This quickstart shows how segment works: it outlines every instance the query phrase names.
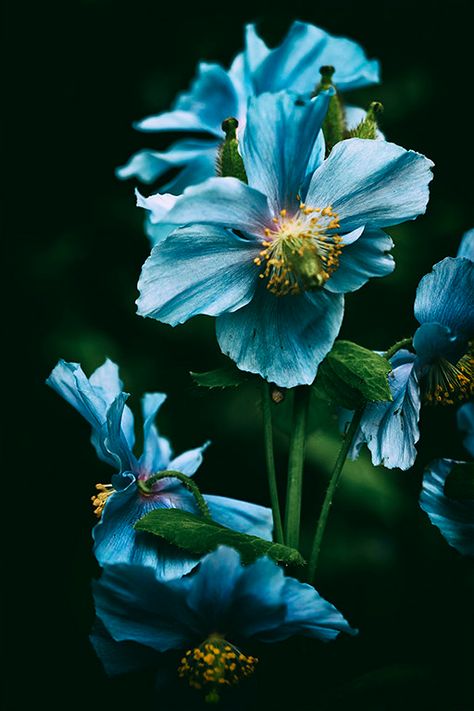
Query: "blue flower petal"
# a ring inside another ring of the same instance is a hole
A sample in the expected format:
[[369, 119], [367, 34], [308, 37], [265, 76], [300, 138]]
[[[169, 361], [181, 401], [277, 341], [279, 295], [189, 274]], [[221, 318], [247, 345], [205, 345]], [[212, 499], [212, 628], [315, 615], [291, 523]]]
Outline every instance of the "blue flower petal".
[[448, 257], [434, 265], [432, 272], [423, 277], [418, 285], [414, 307], [415, 316], [420, 324], [434, 322], [447, 326], [455, 334], [470, 339], [474, 333], [474, 261], [461, 257], [454, 258]]
[[263, 235], [265, 228], [273, 226], [271, 214], [266, 196], [237, 179], [229, 177], [214, 177], [197, 186], [191, 186], [184, 191], [183, 195], [177, 198], [172, 208], [165, 214], [161, 211], [162, 203], [159, 196], [153, 196], [147, 199], [147, 205], [151, 210], [152, 200], [159, 208], [152, 212], [153, 217], [156, 213], [156, 220], [180, 226], [191, 224], [210, 224], [244, 231], [252, 234]]
[[144, 437], [143, 452], [139, 460], [139, 469], [141, 473], [145, 473], [152, 474], [158, 471], [168, 468], [169, 463], [172, 455], [171, 445], [167, 439], [160, 436], [154, 421], [158, 411], [166, 399], [166, 395], [162, 393], [146, 393], [142, 399], [143, 429]]
[[140, 565], [109, 565], [104, 568], [101, 578], [93, 583], [94, 602], [97, 616], [112, 638], [118, 642], [134, 642], [159, 652], [177, 648], [186, 649], [193, 635], [191, 631], [196, 625], [196, 615], [186, 603], [185, 586], [175, 586], [170, 583], [166, 584], [159, 581], [153, 568]]
[[250, 99], [247, 115], [247, 121], [242, 146], [242, 153], [247, 174], [249, 185], [267, 196], [275, 214], [281, 209], [295, 209], [300, 202], [297, 198], [308, 170], [309, 162], [329, 104], [330, 92], [325, 92], [313, 100], [304, 102], [295, 95], [283, 92], [276, 94], [266, 94]]
[[172, 325], [184, 322], [196, 314], [216, 315], [237, 309], [248, 303], [254, 294], [259, 272], [253, 261], [259, 253], [259, 242], [243, 239], [227, 230], [217, 227], [195, 225], [175, 231], [163, 242], [154, 248], [143, 267], [138, 286], [140, 293], [137, 303], [139, 315], [152, 317]]
[[137, 123], [136, 128], [143, 131], [186, 130], [193, 131], [206, 131], [222, 137], [221, 122], [227, 117], [237, 115], [239, 107], [237, 94], [228, 73], [220, 65], [201, 62], [198, 67], [198, 73], [189, 91], [181, 95], [177, 100], [174, 111], [152, 116]]
[[155, 570], [156, 577], [161, 580], [169, 580], [187, 574], [196, 564], [196, 559], [174, 547], [164, 543], [150, 534], [133, 530], [134, 524], [146, 514], [158, 508], [180, 508], [196, 512], [193, 496], [182, 487], [178, 493], [161, 491], [154, 497], [142, 497], [134, 483], [126, 489], [115, 493], [107, 499], [100, 522], [93, 528], [94, 553], [101, 567], [112, 565], [123, 564], [150, 566]]
[[330, 350], [341, 326], [344, 307], [343, 296], [323, 290], [316, 292], [306, 292], [301, 295], [276, 297], [262, 286], [257, 289], [254, 299], [246, 306], [233, 313], [221, 315], [216, 321], [217, 339], [222, 352], [234, 360], [240, 369], [259, 374], [264, 378], [280, 386], [290, 388], [300, 384], [311, 384], [315, 378], [319, 364]]
[[458, 251], [457, 256], [460, 257], [464, 257], [473, 261], [474, 261], [474, 229], [471, 229], [464, 234], [461, 241]]
[[101, 621], [96, 619], [90, 636], [90, 640], [98, 657], [101, 661], [107, 675], [112, 676], [138, 671], [145, 668], [157, 667], [161, 661], [158, 652], [135, 642], [116, 642], [109, 633]]
[[474, 457], [474, 402], [468, 402], [459, 409], [457, 415], [457, 421], [459, 429], [466, 433], [466, 435], [463, 441], [464, 446], [470, 455]]
[[415, 218], [425, 211], [429, 196], [428, 185], [432, 177], [431, 168], [433, 163], [422, 155], [387, 142], [353, 138], [339, 142], [332, 150], [329, 156], [313, 175], [305, 200], [311, 207], [324, 207], [330, 205], [339, 216], [342, 231], [349, 231], [361, 225], [371, 228], [393, 225]]
[[[92, 374], [88, 380], [96, 392], [101, 394], [105, 401], [110, 405], [123, 390], [123, 384], [119, 376], [119, 366], [107, 358], [103, 365], [98, 367]], [[126, 440], [130, 450], [132, 450], [135, 442], [134, 421], [134, 417], [132, 412], [128, 406], [124, 404], [121, 422], [121, 429]]]
[[270, 51], [267, 57], [255, 68], [254, 83], [257, 94], [266, 91], [276, 92], [287, 88], [303, 93], [310, 93], [318, 82], [320, 67], [326, 65], [335, 65], [334, 81], [340, 92], [379, 82], [379, 63], [375, 60], [368, 60], [362, 49], [357, 43], [345, 38], [332, 36], [321, 29], [309, 24], [296, 21], [291, 27], [281, 45]]
[[168, 468], [171, 470], [178, 471], [189, 476], [193, 476], [202, 463], [204, 450], [205, 451], [208, 447], [210, 443], [209, 441], [202, 446], [185, 452], [179, 455], [171, 461], [169, 463]]
[[391, 238], [381, 230], [361, 230], [359, 238], [350, 244], [343, 247], [338, 267], [324, 287], [330, 291], [344, 293], [357, 290], [373, 277], [381, 277], [385, 276], [393, 271], [395, 263], [388, 251], [394, 246]]
[[446, 541], [462, 554], [474, 556], [474, 500], [457, 500], [449, 498], [443, 493], [446, 480], [455, 462], [451, 460], [441, 459], [433, 462], [427, 469], [423, 478], [422, 492], [420, 498], [420, 506], [428, 515], [432, 524], [438, 527]]
[[357, 630], [353, 629], [338, 610], [330, 603], [323, 598], [319, 594], [311, 585], [303, 584], [292, 578], [286, 578], [282, 594], [282, 598], [286, 605], [286, 613], [284, 623], [277, 627], [259, 636], [262, 641], [280, 641], [294, 635], [299, 634], [324, 641], [334, 640], [341, 632], [352, 635], [357, 635]]
[[258, 35], [256, 31], [255, 24], [247, 24], [245, 27], [245, 48], [243, 54], [244, 63], [247, 75], [251, 78], [253, 74], [261, 63], [268, 55], [270, 51], [263, 40]]
[[403, 470], [409, 469], [414, 463], [417, 453], [415, 445], [419, 438], [419, 429], [418, 425], [420, 406], [420, 396], [417, 378], [414, 367], [416, 356], [404, 350], [399, 350], [391, 360], [393, 369], [389, 376], [389, 383], [394, 401], [370, 403], [366, 405], [361, 422], [360, 428], [372, 456], [372, 462], [375, 466], [381, 464], [387, 468], [399, 468]]
[[445, 358], [454, 363], [458, 361], [464, 354], [466, 349], [466, 340], [455, 335], [449, 327], [433, 322], [429, 323], [423, 323], [416, 331], [413, 338], [413, 346], [417, 354], [420, 366], [435, 362], [441, 357]]
[[124, 179], [136, 177], [145, 183], [151, 183], [159, 178], [172, 168], [181, 168], [189, 164], [194, 164], [197, 159], [203, 159], [207, 157], [208, 173], [205, 177], [210, 177], [215, 173], [212, 169], [215, 165], [218, 142], [214, 141], [194, 140], [182, 140], [175, 143], [166, 151], [162, 152], [147, 150], [140, 151], [132, 156], [127, 163], [116, 170], [117, 177]]
[[[103, 460], [108, 461], [112, 458], [112, 462], [122, 472], [135, 471], [137, 464], [136, 459], [128, 443], [122, 424], [126, 405], [125, 404], [129, 396], [127, 393], [120, 393], [107, 410], [106, 421], [100, 431], [93, 430], [91, 440]], [[108, 452], [111, 457], [106, 457]]]
[[230, 498], [212, 495], [205, 495], [204, 497], [209, 507], [212, 518], [218, 523], [234, 530], [263, 538], [266, 540], [272, 540], [273, 523], [271, 510], [265, 507], [255, 504]]

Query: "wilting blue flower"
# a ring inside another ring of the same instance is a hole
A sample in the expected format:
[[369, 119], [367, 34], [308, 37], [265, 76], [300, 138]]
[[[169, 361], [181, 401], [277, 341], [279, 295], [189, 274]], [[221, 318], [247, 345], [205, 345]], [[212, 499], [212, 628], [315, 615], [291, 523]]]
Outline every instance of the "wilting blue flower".
[[[133, 414], [125, 403], [129, 395], [124, 392], [116, 364], [107, 359], [88, 379], [78, 363], [70, 363], [60, 360], [46, 382], [76, 409], [92, 426], [91, 440], [100, 459], [114, 467], [118, 472], [112, 476], [112, 484], [98, 484], [99, 493], [92, 500], [101, 521], [93, 528], [94, 552], [101, 565], [112, 563], [130, 563], [154, 566], [159, 578], [168, 578], [188, 572], [197, 562], [158, 543], [150, 534], [135, 532], [133, 524], [148, 512], [157, 508], [178, 508], [198, 513], [192, 494], [176, 479], [168, 478], [155, 482], [151, 494], [144, 494], [137, 484], [146, 480], [152, 475], [163, 470], [175, 470], [192, 477], [202, 462], [202, 454], [207, 444], [173, 458], [169, 440], [160, 436], [153, 420], [167, 396], [161, 393], [146, 393], [142, 400], [143, 426], [143, 453], [138, 459], [133, 452], [135, 439]], [[218, 496], [204, 496], [214, 520], [233, 529], [271, 539], [272, 519], [269, 509], [250, 503]]]
[[[474, 499], [454, 499], [445, 495], [444, 490], [447, 478], [456, 464], [464, 464], [448, 459], [438, 459], [431, 463], [427, 468], [423, 478], [422, 492], [420, 498], [420, 506], [428, 515], [432, 524], [436, 526], [450, 545], [457, 549], [462, 554], [474, 556]], [[467, 434], [464, 444], [470, 455], [474, 457], [474, 403], [470, 402], [464, 405], [458, 412], [458, 424], [460, 428], [465, 430]]]
[[[257, 34], [254, 25], [247, 25], [245, 50], [237, 56], [229, 70], [223, 69], [219, 64], [199, 63], [197, 76], [188, 92], [179, 96], [173, 110], [146, 118], [136, 124], [136, 128], [145, 132], [177, 131], [198, 133], [201, 137], [181, 139], [164, 152], [145, 150], [134, 155], [127, 164], [117, 171], [119, 177], [126, 178], [136, 176], [147, 184], [165, 175], [170, 169], [179, 168], [179, 174], [163, 188], [177, 195], [187, 186], [200, 183], [215, 174], [217, 149], [222, 140], [222, 121], [231, 116], [239, 120], [241, 138], [245, 125], [248, 98], [267, 92], [273, 93], [288, 89], [309, 96], [317, 84], [321, 65], [333, 65], [336, 69], [334, 80], [340, 92], [379, 82], [379, 66], [377, 61], [367, 59], [361, 47], [351, 40], [330, 35], [323, 30], [307, 23], [294, 22], [282, 44], [270, 50]], [[348, 109], [347, 116], [349, 127], [355, 127], [360, 120], [361, 112], [357, 109]]]
[[138, 665], [159, 668], [161, 660], [159, 653], [174, 649], [184, 651], [178, 672], [194, 687], [201, 688], [212, 697], [220, 687], [232, 685], [253, 671], [256, 660], [235, 646], [245, 644], [248, 652], [252, 640], [276, 642], [297, 634], [325, 641], [333, 640], [341, 632], [356, 634], [339, 612], [310, 586], [285, 575], [273, 561], [265, 557], [245, 567], [241, 565], [239, 554], [233, 549], [222, 546], [202, 560], [197, 570], [190, 575], [165, 583], [161, 582], [152, 568], [139, 566], [106, 566], [101, 578], [93, 586], [98, 625], [91, 638], [108, 674], [119, 674], [136, 669]]
[[259, 374], [283, 388], [313, 382], [319, 364], [331, 348], [343, 320], [343, 294], [360, 288], [370, 277], [387, 275], [394, 267], [389, 251], [393, 242], [381, 228], [415, 218], [426, 209], [432, 163], [422, 155], [383, 141], [352, 139], [338, 143], [325, 161], [321, 128], [330, 96], [327, 92], [308, 102], [297, 101], [287, 93], [265, 94], [251, 100], [242, 150], [249, 185], [234, 178], [212, 178], [200, 185], [187, 188], [182, 196], [160, 195], [139, 199], [139, 204], [149, 209], [157, 228], [157, 243], [143, 268], [139, 283], [138, 313], [172, 325], [180, 324], [198, 313], [217, 316], [217, 337], [221, 350], [243, 370]]
[[474, 359], [472, 345], [474, 332], [474, 233], [471, 229], [463, 238], [458, 257], [445, 259], [435, 265], [432, 272], [422, 278], [418, 286], [414, 307], [415, 316], [420, 324], [413, 338], [414, 354], [402, 349], [391, 358], [393, 369], [388, 378], [393, 397], [393, 402], [369, 403], [365, 409], [351, 453], [353, 459], [358, 455], [361, 445], [366, 442], [371, 452], [374, 465], [382, 464], [388, 468], [409, 469], [417, 458], [415, 445], [419, 438], [418, 423], [421, 403], [451, 405], [470, 397], [474, 391]]

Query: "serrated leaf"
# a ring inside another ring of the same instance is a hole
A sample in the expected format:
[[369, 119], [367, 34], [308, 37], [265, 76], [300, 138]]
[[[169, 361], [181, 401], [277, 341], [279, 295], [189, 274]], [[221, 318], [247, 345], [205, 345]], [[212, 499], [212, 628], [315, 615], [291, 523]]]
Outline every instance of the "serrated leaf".
[[178, 509], [157, 509], [148, 513], [135, 524], [135, 529], [153, 534], [186, 551], [197, 556], [202, 556], [214, 550], [220, 545], [232, 547], [240, 553], [243, 564], [248, 564], [265, 555], [280, 563], [303, 566], [305, 562], [298, 550], [254, 536], [237, 532], [213, 521], [195, 515], [189, 512]]
[[202, 387], [215, 388], [237, 387], [250, 379], [250, 376], [231, 364], [229, 364], [211, 371], [201, 373], [193, 372], [189, 372], [195, 384]]
[[331, 401], [341, 406], [352, 410], [358, 408], [366, 401], [374, 402], [392, 400], [392, 396], [388, 382], [388, 375], [392, 369], [389, 361], [382, 356], [349, 341], [336, 341], [331, 351], [319, 367], [318, 375], [313, 386], [315, 395]]
[[462, 463], [455, 463], [446, 481], [444, 492], [447, 497], [460, 500], [469, 499], [474, 499], [474, 462]]

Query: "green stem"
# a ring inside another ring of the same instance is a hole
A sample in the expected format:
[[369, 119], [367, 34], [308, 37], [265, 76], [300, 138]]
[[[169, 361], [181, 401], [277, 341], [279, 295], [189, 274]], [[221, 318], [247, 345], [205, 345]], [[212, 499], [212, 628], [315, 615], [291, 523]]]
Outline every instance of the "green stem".
[[329, 483], [315, 532], [308, 569], [308, 578], [309, 582], [313, 582], [316, 570], [322, 542], [333, 498], [349, 451], [354, 437], [358, 429], [364, 409], [360, 407], [354, 414], [350, 425], [344, 437]]
[[300, 386], [294, 390], [293, 418], [289, 452], [288, 477], [285, 519], [285, 536], [287, 545], [297, 549], [299, 544], [302, 488], [304, 456], [307, 416], [310, 393], [310, 387]]
[[410, 347], [412, 344], [412, 337], [406, 338], [401, 340], [397, 342], [392, 346], [385, 352], [384, 357], [388, 360], [399, 350], [406, 347]]
[[262, 400], [263, 422], [264, 446], [269, 490], [274, 526], [274, 538], [277, 543], [284, 543], [283, 530], [280, 509], [274, 455], [271, 407], [270, 386], [264, 381], [262, 384]]
[[166, 470], [157, 473], [144, 480], [137, 480], [137, 488], [146, 496], [153, 494], [153, 485], [158, 481], [168, 478], [173, 478], [177, 479], [183, 484], [185, 488], [191, 492], [194, 497], [197, 506], [202, 516], [207, 519], [212, 520], [209, 508], [197, 485], [190, 477], [178, 471], [170, 470]]

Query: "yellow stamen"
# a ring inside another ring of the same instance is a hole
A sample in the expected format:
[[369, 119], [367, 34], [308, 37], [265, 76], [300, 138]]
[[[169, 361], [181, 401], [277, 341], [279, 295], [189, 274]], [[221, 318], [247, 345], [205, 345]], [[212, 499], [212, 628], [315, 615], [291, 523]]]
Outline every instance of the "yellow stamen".
[[443, 358], [439, 358], [436, 362], [430, 365], [421, 382], [423, 398], [427, 403], [434, 405], [453, 405], [457, 402], [469, 399], [474, 396], [474, 343], [470, 343], [469, 351], [454, 364]]
[[115, 491], [111, 484], [103, 484], [99, 483], [94, 486], [100, 493], [96, 494], [91, 497], [92, 504], [94, 508], [94, 513], [99, 519], [101, 516], [107, 500]]
[[305, 290], [312, 290], [321, 288], [339, 266], [339, 261], [343, 246], [343, 239], [332, 231], [340, 227], [337, 213], [333, 211], [331, 206], [323, 207], [310, 207], [301, 202], [298, 211], [290, 218], [286, 209], [280, 210], [280, 217], [272, 217], [276, 227], [273, 231], [266, 227], [264, 231], [266, 239], [261, 243], [263, 248], [253, 262], [262, 269], [259, 277], [267, 280], [267, 289], [277, 296], [298, 294]]
[[216, 633], [212, 635], [196, 648], [187, 651], [181, 659], [178, 669], [179, 678], [187, 679], [189, 685], [193, 688], [199, 689], [203, 688], [206, 693], [205, 701], [219, 701], [218, 688], [224, 686], [232, 686], [237, 684], [244, 678], [252, 674], [258, 661], [256, 658], [244, 654], [224, 639], [222, 635]]

